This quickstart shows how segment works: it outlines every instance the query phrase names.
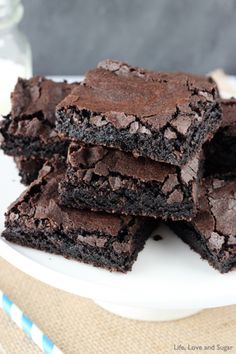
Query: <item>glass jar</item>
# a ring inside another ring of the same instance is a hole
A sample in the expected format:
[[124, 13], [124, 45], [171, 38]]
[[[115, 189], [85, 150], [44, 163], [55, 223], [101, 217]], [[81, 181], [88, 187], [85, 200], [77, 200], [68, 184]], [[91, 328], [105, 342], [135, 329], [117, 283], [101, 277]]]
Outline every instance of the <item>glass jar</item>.
[[10, 112], [10, 94], [13, 90], [18, 77], [29, 78], [32, 74], [32, 61], [30, 45], [25, 36], [19, 30], [17, 26], [23, 15], [23, 7], [20, 0], [0, 0], [0, 114], [4, 115]]

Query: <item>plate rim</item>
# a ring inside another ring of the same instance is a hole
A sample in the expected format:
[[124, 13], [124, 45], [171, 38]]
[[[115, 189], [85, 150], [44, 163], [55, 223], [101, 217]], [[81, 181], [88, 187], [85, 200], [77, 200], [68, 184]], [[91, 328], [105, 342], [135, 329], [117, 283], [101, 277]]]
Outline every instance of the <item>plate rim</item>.
[[[48, 285], [75, 295], [77, 295], [91, 299], [98, 302], [105, 302], [105, 301], [116, 304], [133, 305], [145, 308], [179, 309], [188, 308], [194, 309], [203, 308], [210, 308], [228, 305], [232, 305], [236, 303], [236, 286], [235, 279], [232, 280], [232, 285], [235, 284], [227, 293], [229, 294], [214, 298], [213, 301], [208, 301], [213, 298], [203, 298], [198, 302], [189, 301], [187, 304], [186, 301], [175, 304], [167, 302], [169, 300], [156, 302], [150, 299], [142, 299], [142, 295], [134, 299], [132, 294], [124, 293], [122, 297], [122, 292], [116, 293], [117, 289], [112, 289], [106, 284], [102, 284], [100, 281], [95, 283], [81, 279], [76, 279], [69, 275], [60, 272], [43, 265], [21, 253], [13, 247], [15, 246], [4, 239], [0, 239], [0, 256], [8, 262], [26, 274]], [[44, 252], [36, 250], [33, 250], [33, 252], [48, 254]], [[50, 257], [63, 257], [50, 254]], [[66, 262], [70, 262], [71, 260], [64, 259]], [[18, 247], [24, 249], [26, 247], [17, 246]]]

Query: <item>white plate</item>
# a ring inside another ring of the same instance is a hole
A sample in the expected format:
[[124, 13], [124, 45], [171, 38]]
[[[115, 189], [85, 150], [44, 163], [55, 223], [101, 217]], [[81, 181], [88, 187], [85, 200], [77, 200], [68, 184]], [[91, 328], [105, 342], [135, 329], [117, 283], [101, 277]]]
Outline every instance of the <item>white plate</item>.
[[[209, 266], [207, 262], [200, 259], [199, 255], [192, 251], [163, 224], [156, 232], [164, 238], [159, 241], [149, 240], [144, 249], [139, 255], [132, 271], [127, 274], [116, 274], [71, 260], [67, 260], [62, 257], [31, 249], [22, 247], [0, 240], [0, 256], [27, 274], [50, 285], [74, 294], [90, 298], [103, 307], [112, 312], [129, 318], [145, 320], [167, 320], [181, 318], [197, 312], [201, 309], [228, 305], [236, 303], [236, 272], [231, 272], [223, 275]], [[0, 232], [4, 228], [4, 213], [9, 204], [17, 198], [24, 188], [20, 183], [16, 168], [11, 158], [4, 156], [0, 151]]]

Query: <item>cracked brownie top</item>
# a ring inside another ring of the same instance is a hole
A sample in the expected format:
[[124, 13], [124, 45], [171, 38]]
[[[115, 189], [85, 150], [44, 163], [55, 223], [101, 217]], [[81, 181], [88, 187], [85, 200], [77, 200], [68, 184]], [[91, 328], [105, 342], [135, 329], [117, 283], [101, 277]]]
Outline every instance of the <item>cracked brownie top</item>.
[[62, 99], [66, 97], [77, 84], [70, 84], [65, 81], [63, 82], [55, 82], [51, 80], [45, 78], [41, 76], [35, 76], [28, 80], [19, 78], [17, 82], [14, 90], [11, 95], [12, 108], [11, 113], [12, 118], [19, 120], [27, 116], [38, 117], [48, 122], [50, 126], [55, 126], [55, 107]]
[[227, 246], [230, 246], [235, 249], [236, 247], [236, 180], [228, 180], [213, 178], [210, 178], [203, 180], [199, 197], [199, 209], [197, 215], [193, 218], [192, 223], [197, 230], [208, 240], [208, 246], [216, 251], [219, 251]]
[[58, 134], [55, 130], [55, 106], [64, 98], [66, 97], [77, 84], [69, 84], [66, 82], [55, 82], [40, 76], [35, 76], [28, 80], [19, 78], [11, 95], [12, 108], [10, 115], [3, 120], [0, 127], [3, 137], [7, 134], [14, 137], [35, 138], [40, 138], [44, 143], [51, 139], [58, 139]]
[[2, 149], [8, 154], [14, 156], [26, 155], [29, 156], [45, 155], [44, 150], [48, 150], [48, 156], [54, 153], [55, 147], [50, 148], [50, 145], [64, 143], [66, 139], [62, 137], [55, 129], [55, 119], [56, 121], [55, 110], [56, 106], [61, 100], [65, 98], [78, 83], [70, 84], [66, 82], [55, 82], [40, 76], [35, 76], [30, 79], [23, 79], [19, 78], [11, 95], [12, 108], [11, 113], [0, 122], [0, 141]]
[[201, 160], [200, 156], [196, 155], [192, 161], [181, 169], [173, 165], [162, 163], [141, 157], [135, 158], [132, 154], [99, 146], [85, 146], [74, 143], [71, 143], [69, 147], [67, 161], [69, 166], [77, 170], [77, 176], [82, 179], [86, 178], [85, 174], [95, 174], [99, 176], [107, 176], [112, 173], [116, 174], [117, 176], [130, 177], [145, 182], [149, 182], [153, 181], [162, 183], [164, 192], [170, 192], [178, 185], [191, 183], [197, 180], [199, 171], [199, 164]]
[[208, 103], [213, 103], [218, 96], [218, 93], [216, 85], [211, 78], [189, 74], [179, 73], [163, 73], [130, 66], [125, 63], [109, 60], [105, 60], [98, 64], [97, 68], [88, 72], [82, 85], [77, 87], [58, 105], [57, 109], [74, 106], [79, 110], [87, 110], [98, 113], [91, 118], [91, 123], [97, 126], [101, 126], [110, 123], [118, 129], [130, 128], [131, 133], [137, 132], [151, 134], [151, 131], [159, 130], [165, 127], [165, 137], [173, 138], [178, 133], [185, 134], [190, 126], [195, 120], [200, 121], [203, 119], [203, 112], [206, 108]]

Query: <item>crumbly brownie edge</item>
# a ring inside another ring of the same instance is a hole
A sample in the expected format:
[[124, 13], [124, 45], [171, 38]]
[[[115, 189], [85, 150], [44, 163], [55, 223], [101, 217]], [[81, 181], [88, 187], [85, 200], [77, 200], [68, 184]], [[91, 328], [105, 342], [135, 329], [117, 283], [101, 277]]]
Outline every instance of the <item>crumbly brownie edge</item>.
[[[213, 102], [206, 107], [205, 111], [204, 118], [197, 128], [194, 126], [190, 127], [187, 138], [179, 133], [175, 131], [176, 139], [168, 139], [164, 137], [164, 132], [169, 126], [164, 127], [161, 131], [141, 134], [136, 132], [130, 133], [130, 127], [118, 130], [111, 123], [107, 123], [98, 127], [90, 123], [90, 118], [101, 114], [94, 112], [90, 112], [85, 110], [79, 111], [74, 107], [70, 107], [65, 109], [61, 108], [57, 110], [56, 114], [57, 118], [56, 123], [56, 128], [62, 133], [80, 142], [84, 142], [89, 144], [102, 145], [119, 149], [126, 151], [131, 151], [134, 155], [147, 157], [157, 161], [167, 162], [174, 165], [185, 165], [194, 154], [200, 150], [202, 144], [212, 136], [219, 127], [221, 122], [221, 110], [218, 102]], [[179, 155], [179, 157], [175, 157], [176, 147], [176, 143], [184, 149], [184, 153]]]
[[[2, 237], [9, 241], [20, 245], [34, 248], [40, 250], [64, 256], [65, 258], [74, 259], [97, 267], [101, 267], [111, 271], [126, 272], [131, 270], [139, 252], [143, 249], [146, 241], [154, 227], [153, 221], [149, 221], [142, 226], [139, 231], [131, 238], [133, 252], [122, 252], [122, 243], [120, 247], [120, 251], [115, 252], [111, 242], [110, 242], [109, 247], [94, 247], [79, 240], [74, 241], [73, 236], [67, 235], [63, 232], [50, 233], [46, 232], [33, 231], [29, 233], [26, 229], [25, 233], [21, 228], [19, 228], [15, 225], [6, 225], [6, 230], [2, 233]], [[123, 243], [123, 247], [125, 248], [126, 243]], [[112, 242], [116, 242], [113, 239]]]
[[[135, 189], [127, 189], [123, 188], [118, 191], [113, 191], [109, 188], [105, 188], [99, 192], [96, 183], [88, 185], [80, 181], [77, 185], [72, 185], [69, 181], [65, 180], [59, 184], [60, 201], [62, 205], [67, 205], [81, 209], [89, 209], [95, 211], [104, 211], [110, 213], [118, 213], [129, 215], [135, 215], [146, 216], [165, 219], [170, 218], [174, 220], [188, 220], [195, 214], [195, 207], [193, 199], [189, 191], [186, 190], [183, 194], [185, 200], [178, 203], [168, 205], [167, 201], [168, 197], [166, 197], [166, 200], [160, 196], [160, 191], [158, 192], [158, 186], [151, 183], [146, 184], [142, 183]], [[171, 191], [169, 196], [171, 200]], [[174, 190], [178, 193], [178, 189]], [[172, 192], [174, 198], [174, 192]]]
[[43, 159], [51, 158], [54, 154], [57, 154], [65, 156], [67, 152], [68, 145], [68, 141], [54, 142], [43, 144], [41, 140], [37, 138], [28, 138], [24, 137], [20, 138], [8, 135], [1, 145], [1, 147], [5, 154], [12, 156], [23, 156], [29, 158], [32, 156], [39, 157]]
[[[215, 254], [209, 250], [207, 246], [206, 241], [191, 225], [183, 221], [175, 222], [170, 222], [167, 223], [171, 228], [177, 235], [183, 241], [190, 246], [190, 248], [200, 255], [202, 259], [207, 260], [209, 264], [222, 273], [226, 273], [233, 269], [236, 265], [236, 254], [235, 254], [228, 258], [224, 260], [223, 258], [221, 259]], [[222, 248], [222, 255], [225, 250], [226, 249]]]

